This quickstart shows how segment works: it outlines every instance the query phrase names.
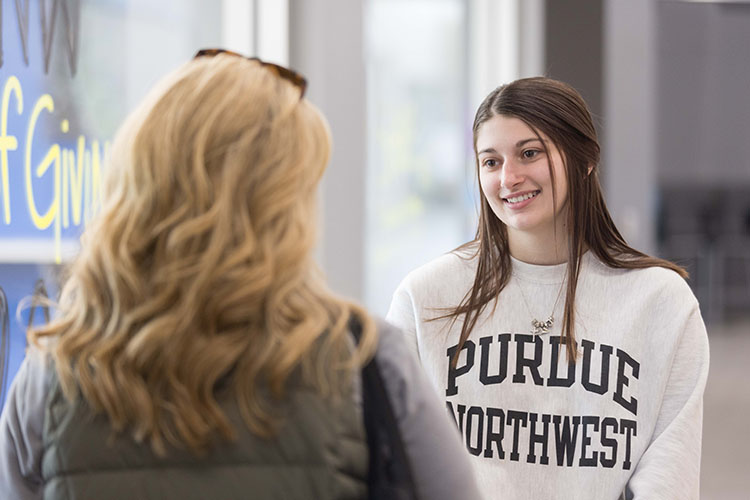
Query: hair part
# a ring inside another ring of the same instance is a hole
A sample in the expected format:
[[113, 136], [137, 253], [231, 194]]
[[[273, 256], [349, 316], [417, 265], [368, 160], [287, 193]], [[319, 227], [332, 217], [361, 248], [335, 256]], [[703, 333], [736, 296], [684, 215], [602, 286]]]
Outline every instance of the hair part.
[[[271, 436], [278, 426], [273, 402], [281, 399], [293, 378], [334, 399], [347, 388], [348, 374], [371, 356], [376, 342], [374, 322], [362, 308], [329, 293], [311, 255], [316, 239], [316, 189], [330, 154], [330, 136], [326, 122], [317, 109], [300, 95], [298, 89], [253, 61], [227, 55], [194, 59], [165, 79], [127, 120], [115, 140], [105, 183], [102, 209], [83, 234], [82, 245], [61, 295], [58, 320], [28, 333], [30, 342], [40, 345], [41, 338], [54, 338], [51, 349], [61, 387], [71, 401], [81, 395], [94, 411], [106, 413], [114, 430], [130, 432], [137, 441], [148, 441], [157, 453], [164, 453], [166, 443], [202, 452], [218, 435], [230, 439], [236, 434], [214, 393], [220, 383], [233, 393], [247, 427], [257, 435]], [[353, 347], [347, 323], [353, 314], [362, 322], [363, 335], [358, 347]]]
[[[613, 268], [634, 269], [658, 266], [673, 270], [686, 279], [688, 275], [683, 268], [669, 261], [649, 256], [629, 246], [617, 229], [606, 206], [598, 177], [600, 158], [600, 148], [590, 111], [580, 94], [570, 85], [546, 77], [532, 77], [518, 80], [498, 87], [489, 94], [479, 106], [473, 124], [474, 147], [478, 180], [479, 161], [476, 155], [476, 143], [478, 132], [484, 123], [498, 115], [520, 119], [532, 129], [541, 140], [541, 133], [548, 137], [561, 153], [567, 177], [567, 209], [568, 244], [566, 290], [562, 330], [560, 342], [566, 345], [568, 359], [575, 361], [578, 355], [574, 329], [575, 315], [575, 299], [582, 256], [586, 250], [593, 252], [603, 263]], [[477, 258], [477, 267], [473, 284], [457, 307], [438, 319], [463, 317], [458, 346], [451, 363], [455, 366], [460, 352], [486, 306], [491, 302], [495, 303], [512, 276], [507, 226], [494, 214], [480, 185], [480, 210], [478, 228], [474, 239], [453, 251], [471, 250], [471, 258]], [[549, 175], [554, 176], [551, 163]]]

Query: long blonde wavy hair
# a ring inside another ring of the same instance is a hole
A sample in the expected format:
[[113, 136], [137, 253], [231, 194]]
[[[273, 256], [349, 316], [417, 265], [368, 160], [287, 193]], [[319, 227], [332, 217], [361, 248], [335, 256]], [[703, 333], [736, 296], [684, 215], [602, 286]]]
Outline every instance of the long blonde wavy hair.
[[[215, 396], [217, 384], [227, 381], [250, 431], [271, 437], [277, 429], [272, 400], [282, 399], [294, 372], [325, 396], [341, 395], [342, 380], [371, 356], [376, 342], [374, 322], [362, 308], [337, 297], [326, 289], [311, 256], [316, 239], [316, 188], [330, 156], [330, 139], [326, 122], [317, 109], [300, 95], [300, 90], [255, 61], [228, 55], [193, 60], [165, 78], [127, 120], [115, 139], [104, 188], [102, 210], [84, 232], [80, 254], [71, 265], [59, 302], [57, 318], [47, 326], [28, 332], [30, 341], [51, 351], [63, 392], [70, 401], [82, 396], [95, 412], [107, 414], [113, 430], [130, 433], [137, 441], [148, 441], [157, 453], [163, 453], [167, 443], [201, 452], [219, 435], [230, 440], [236, 433]], [[364, 328], [361, 343], [353, 349], [347, 322], [355, 314]]]

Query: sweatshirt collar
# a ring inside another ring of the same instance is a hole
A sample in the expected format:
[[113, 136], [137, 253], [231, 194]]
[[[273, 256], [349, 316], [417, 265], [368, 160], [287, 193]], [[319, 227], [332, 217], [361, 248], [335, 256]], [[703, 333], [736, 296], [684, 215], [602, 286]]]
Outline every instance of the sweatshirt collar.
[[[512, 275], [517, 278], [525, 281], [546, 284], [557, 284], [561, 283], [566, 279], [568, 263], [566, 262], [561, 264], [551, 265], [541, 265], [531, 264], [518, 260], [511, 256]], [[587, 251], [582, 255], [582, 267], [586, 266], [588, 260], [591, 259], [591, 252]]]

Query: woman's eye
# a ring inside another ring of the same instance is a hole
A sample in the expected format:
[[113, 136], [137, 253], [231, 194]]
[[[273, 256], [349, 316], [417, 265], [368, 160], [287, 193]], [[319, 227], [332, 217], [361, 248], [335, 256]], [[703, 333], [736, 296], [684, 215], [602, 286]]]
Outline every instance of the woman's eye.
[[482, 162], [483, 166], [487, 168], [495, 168], [498, 164], [497, 160], [493, 159], [487, 159]]
[[528, 150], [524, 150], [522, 153], [523, 158], [527, 159], [531, 159], [537, 156], [540, 152], [541, 151], [537, 150], [530, 149]]

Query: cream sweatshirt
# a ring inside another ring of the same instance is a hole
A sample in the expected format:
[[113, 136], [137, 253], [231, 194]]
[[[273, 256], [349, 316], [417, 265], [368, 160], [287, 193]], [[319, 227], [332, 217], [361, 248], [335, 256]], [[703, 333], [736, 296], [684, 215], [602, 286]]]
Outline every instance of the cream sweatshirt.
[[[618, 498], [690, 500], [699, 498], [699, 483], [703, 394], [709, 366], [708, 339], [697, 301], [685, 281], [673, 271], [657, 267], [639, 270], [616, 270], [605, 265], [589, 252], [583, 258], [576, 298], [575, 335], [578, 347], [578, 362], [569, 365], [566, 350], [558, 345], [565, 294], [566, 265], [538, 266], [512, 260], [512, 279], [496, 300], [485, 308], [462, 351], [455, 369], [449, 367], [458, 342], [462, 320], [432, 320], [459, 304], [473, 282], [477, 261], [449, 253], [409, 273], [396, 291], [386, 319], [405, 332], [408, 344], [419, 357], [425, 372], [457, 425], [472, 460], [484, 499], [529, 499], [614, 500]], [[532, 319], [545, 320], [552, 313], [555, 322], [548, 333], [532, 334]]]

